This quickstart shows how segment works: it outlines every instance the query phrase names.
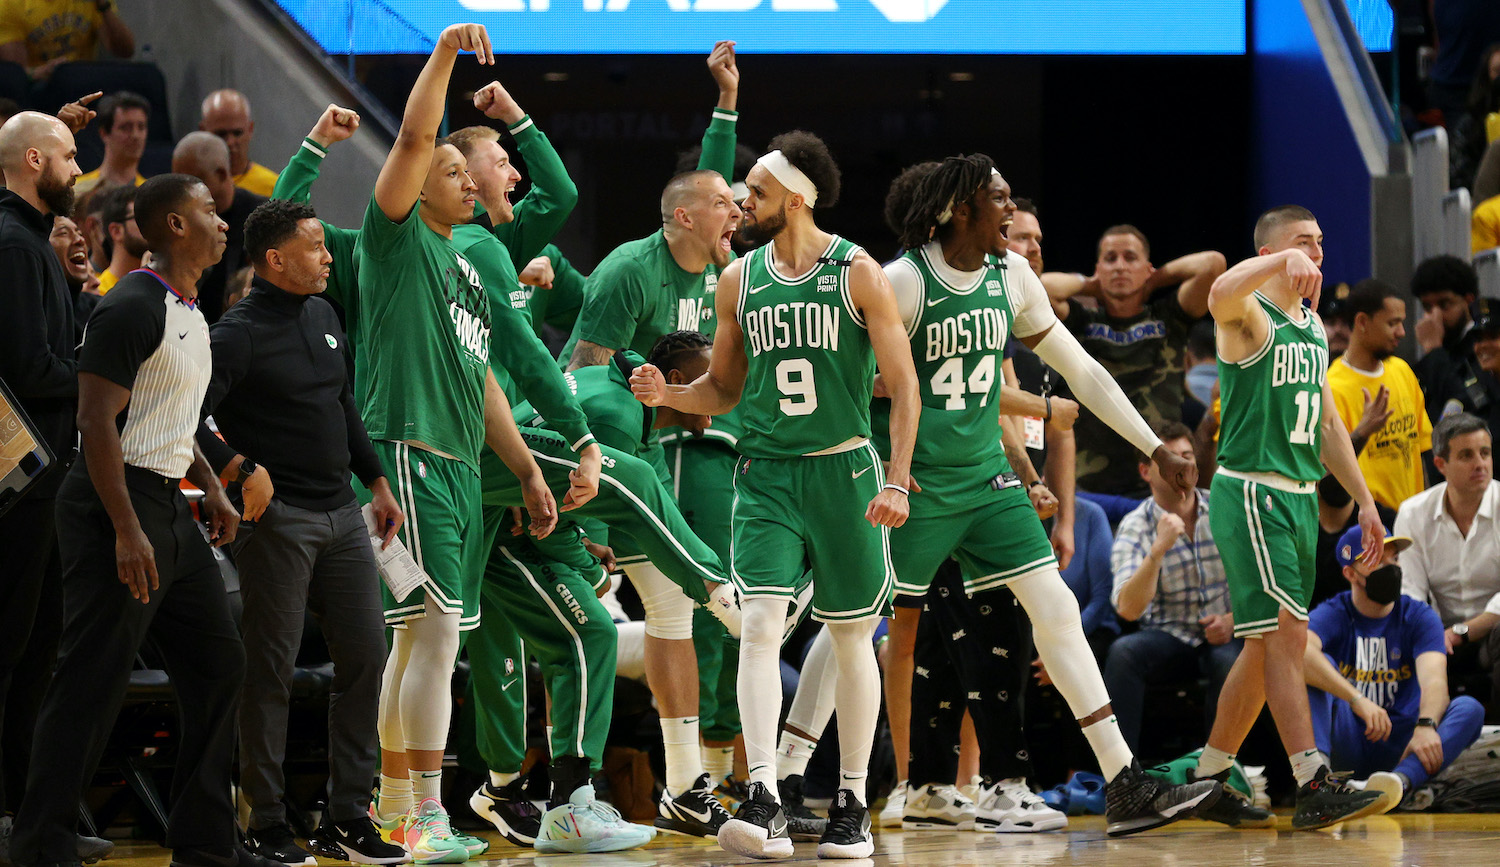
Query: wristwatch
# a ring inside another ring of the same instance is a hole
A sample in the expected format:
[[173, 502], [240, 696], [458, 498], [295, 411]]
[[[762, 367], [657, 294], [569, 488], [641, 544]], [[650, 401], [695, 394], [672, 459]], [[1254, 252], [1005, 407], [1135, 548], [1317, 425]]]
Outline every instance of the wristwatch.
[[1422, 717], [1417, 720], [1415, 724], [1416, 727], [1424, 727], [1437, 728], [1437, 723], [1434, 719], [1427, 717]]
[[1467, 643], [1469, 639], [1469, 625], [1465, 622], [1461, 622], [1450, 627], [1455, 636], [1459, 639], [1459, 643]]
[[254, 461], [248, 458], [243, 458], [239, 466], [238, 471], [234, 484], [238, 484], [242, 485], [259, 467]]

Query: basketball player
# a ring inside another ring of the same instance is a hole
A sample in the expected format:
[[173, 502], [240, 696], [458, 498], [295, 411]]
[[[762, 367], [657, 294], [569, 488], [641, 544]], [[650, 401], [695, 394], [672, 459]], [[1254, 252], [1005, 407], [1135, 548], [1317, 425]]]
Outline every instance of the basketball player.
[[1283, 206], [1263, 213], [1254, 229], [1258, 255], [1229, 269], [1214, 282], [1208, 304], [1215, 321], [1222, 408], [1217, 471], [1211, 484], [1211, 520], [1230, 588], [1235, 636], [1247, 640], [1221, 691], [1215, 722], [1197, 769], [1198, 778], [1225, 778], [1263, 703], [1268, 703], [1298, 784], [1294, 829], [1311, 830], [1377, 811], [1386, 803], [1379, 792], [1360, 790], [1330, 776], [1326, 757], [1316, 750], [1303, 668], [1309, 604], [1312, 598], [1318, 511], [1315, 486], [1327, 467], [1358, 504], [1365, 568], [1372, 569], [1382, 554], [1385, 533], [1327, 384], [1328, 346], [1321, 320], [1315, 312], [1321, 288], [1322, 233], [1312, 212], [1297, 206]]
[[[840, 783], [818, 851], [820, 857], [865, 858], [873, 851], [865, 787], [879, 701], [879, 675], [870, 638], [881, 617], [889, 613], [892, 583], [888, 533], [906, 520], [910, 458], [920, 406], [909, 348], [889, 286], [875, 262], [855, 244], [817, 228], [812, 210], [837, 202], [840, 172], [821, 139], [800, 131], [778, 136], [748, 175], [743, 238], [766, 244], [724, 270], [715, 301], [718, 324], [709, 371], [688, 385], [669, 385], [655, 366], [643, 365], [632, 375], [632, 389], [647, 406], [667, 405], [686, 413], [716, 415], [741, 404], [744, 429], [734, 479], [732, 573], [742, 595], [744, 618], [737, 689], [750, 773], [749, 797], [718, 833], [720, 846], [759, 859], [791, 856], [793, 850], [776, 787], [775, 742], [781, 702], [777, 654], [790, 599], [809, 565], [814, 575], [812, 612], [831, 631], [840, 674], [837, 686], [842, 751]], [[877, 360], [892, 397], [890, 478], [870, 443], [869, 407]]]

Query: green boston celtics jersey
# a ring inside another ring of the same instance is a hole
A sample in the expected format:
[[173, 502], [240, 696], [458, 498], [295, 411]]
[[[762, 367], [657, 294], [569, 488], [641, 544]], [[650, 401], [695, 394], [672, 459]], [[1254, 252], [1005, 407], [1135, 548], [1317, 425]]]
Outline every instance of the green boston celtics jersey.
[[1300, 323], [1258, 292], [1255, 297], [1270, 320], [1270, 333], [1263, 348], [1240, 362], [1218, 361], [1222, 405], [1218, 459], [1223, 468], [1243, 473], [1275, 473], [1298, 482], [1315, 482], [1325, 474], [1320, 455], [1322, 413], [1334, 411], [1321, 405], [1329, 361], [1328, 343], [1320, 323], [1309, 313]]
[[[934, 269], [931, 257], [943, 255], [936, 242], [906, 253], [895, 267], [912, 267], [921, 278], [921, 293], [908, 331], [921, 394], [922, 416], [913, 454], [913, 473], [927, 489], [929, 480], [957, 476], [967, 488], [979, 488], [1000, 473], [1011, 470], [1001, 446], [999, 420], [1003, 354], [1014, 315], [1008, 291], [1004, 261], [990, 256], [968, 285], [953, 285]], [[883, 457], [889, 459], [889, 400], [875, 401], [873, 422], [876, 445]], [[963, 474], [920, 472], [928, 468], [965, 468]]]
[[422, 223], [416, 203], [400, 223], [388, 219], [371, 197], [357, 246], [360, 312], [351, 331], [356, 350], [355, 393], [365, 425], [372, 440], [418, 441], [461, 460], [478, 474], [480, 451], [484, 444], [483, 398], [490, 351], [490, 308], [482, 277], [448, 240]]
[[751, 458], [788, 458], [828, 450], [855, 438], [870, 437], [870, 404], [875, 368], [874, 356], [863, 318], [852, 302], [847, 277], [859, 247], [835, 235], [816, 266], [803, 275], [790, 279], [779, 273], [771, 259], [774, 242], [750, 253], [741, 273], [737, 318], [742, 330], [748, 370], [740, 403], [744, 432], [739, 441], [739, 452]]

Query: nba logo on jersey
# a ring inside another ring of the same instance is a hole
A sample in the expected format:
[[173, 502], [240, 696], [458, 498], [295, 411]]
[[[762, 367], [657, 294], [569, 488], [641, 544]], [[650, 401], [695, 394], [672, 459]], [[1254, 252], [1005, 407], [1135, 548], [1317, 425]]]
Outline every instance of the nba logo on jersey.
[[1272, 510], [1273, 502], [1272, 498], [1268, 493], [1265, 498], [1265, 507], [1267, 511]]
[[504, 672], [507, 677], [514, 673], [514, 660], [511, 658], [506, 658], [504, 662]]

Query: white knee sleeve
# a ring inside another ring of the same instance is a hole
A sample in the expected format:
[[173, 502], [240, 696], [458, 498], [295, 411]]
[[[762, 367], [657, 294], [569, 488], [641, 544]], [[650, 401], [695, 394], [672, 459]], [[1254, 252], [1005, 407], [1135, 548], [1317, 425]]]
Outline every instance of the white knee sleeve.
[[402, 727], [399, 706], [399, 685], [409, 660], [410, 642], [405, 640], [406, 629], [395, 629], [394, 639], [383, 674], [380, 699], [378, 708], [377, 731], [381, 749], [391, 752], [405, 752], [406, 740]]
[[639, 621], [629, 621], [617, 624], [617, 676], [635, 680], [646, 683], [645, 654], [645, 624]]
[[623, 568], [641, 599], [645, 612], [645, 631], [648, 636], [665, 640], [690, 640], [692, 636], [694, 601], [656, 567], [649, 563], [630, 564]]
[[400, 724], [408, 750], [441, 750], [445, 748], [450, 724], [452, 676], [459, 649], [460, 613], [440, 614], [429, 601], [427, 616], [409, 621], [405, 630], [398, 630], [398, 640], [409, 642], [408, 658], [399, 685]]
[[1063, 581], [1058, 571], [1054, 568], [1010, 582], [1008, 586], [1025, 609], [1033, 625], [1034, 641], [1039, 655], [1056, 687], [1064, 697], [1075, 717], [1081, 719], [1097, 711], [1110, 701], [1101, 673], [1083, 631], [1077, 599]]
[[766, 785], [771, 793], [777, 793], [776, 748], [781, 707], [780, 652], [781, 636], [789, 605], [788, 600], [762, 597], [742, 600], [743, 622], [737, 683], [738, 701], [751, 780]]
[[816, 740], [821, 737], [833, 713], [836, 699], [837, 663], [833, 651], [832, 632], [825, 627], [818, 632], [803, 664], [795, 696], [787, 714], [787, 724], [806, 733]]

